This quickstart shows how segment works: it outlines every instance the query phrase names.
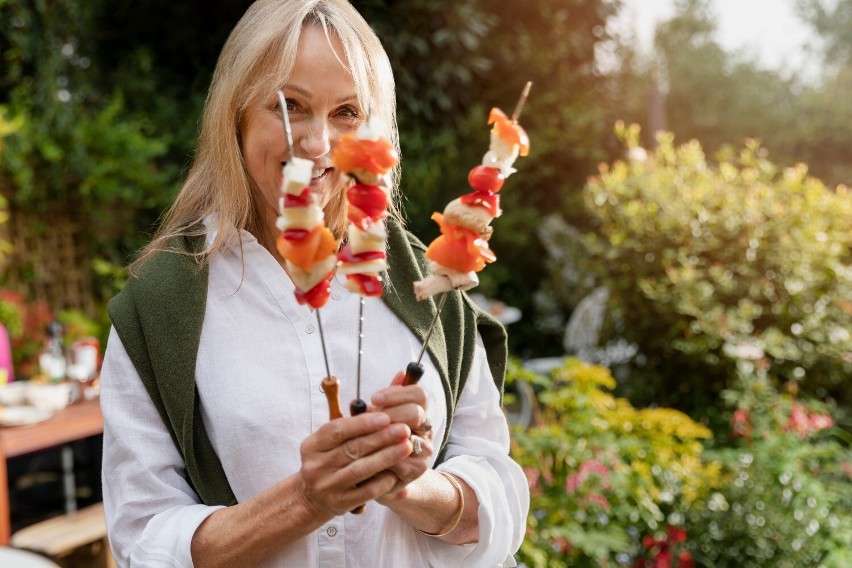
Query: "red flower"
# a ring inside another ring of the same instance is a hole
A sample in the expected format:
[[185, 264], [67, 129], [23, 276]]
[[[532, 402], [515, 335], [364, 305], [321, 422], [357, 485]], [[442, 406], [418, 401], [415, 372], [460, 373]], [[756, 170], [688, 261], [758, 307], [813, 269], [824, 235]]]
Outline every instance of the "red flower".
[[746, 409], [738, 408], [733, 414], [731, 420], [731, 432], [734, 437], [739, 437], [750, 438], [752, 433], [752, 427], [749, 413]]

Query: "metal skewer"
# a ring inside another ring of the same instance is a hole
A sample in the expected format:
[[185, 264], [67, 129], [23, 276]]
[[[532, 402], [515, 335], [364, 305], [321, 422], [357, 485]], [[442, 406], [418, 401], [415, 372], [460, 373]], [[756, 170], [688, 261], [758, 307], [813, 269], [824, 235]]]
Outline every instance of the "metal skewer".
[[[330, 421], [343, 417], [339, 394], [340, 386], [340, 381], [330, 373], [330, 368], [320, 313], [320, 308], [315, 308], [317, 323], [321, 343], [326, 375], [321, 384], [321, 388], [327, 399], [329, 410]], [[289, 120], [289, 116], [286, 104], [286, 99], [282, 91], [278, 90], [279, 105], [283, 122], [288, 154], [288, 161], [294, 156], [292, 132]], [[360, 400], [360, 328], [359, 330], [359, 357], [358, 380], [358, 400], [352, 402], [350, 409], [353, 416], [367, 411], [366, 403]], [[360, 514], [365, 511], [366, 505], [362, 504], [352, 510], [352, 514]]]
[[[406, 368], [403, 384], [407, 386], [418, 382], [424, 373], [424, 369], [420, 363], [425, 352], [429, 341], [446, 300], [448, 292], [444, 292], [438, 304], [436, 312], [430, 324], [417, 360], [408, 364]], [[525, 85], [523, 89], [511, 118], [512, 122], [517, 123], [527, 99], [533, 82], [529, 81]]]
[[350, 412], [353, 416], [367, 412], [367, 405], [365, 401], [361, 399], [360, 395], [361, 391], [361, 367], [363, 352], [362, 346], [363, 338], [363, 331], [365, 298], [363, 296], [360, 298], [359, 309], [358, 344], [356, 380], [356, 398], [350, 404]]
[[519, 118], [527, 99], [532, 85], [532, 81], [528, 81], [525, 86], [521, 94], [517, 103], [514, 111], [512, 115], [512, 122], [517, 122]]
[[293, 155], [293, 145], [292, 132], [289, 120], [289, 116], [286, 103], [286, 99], [282, 91], [278, 90], [279, 105], [283, 121], [288, 154], [288, 161]]

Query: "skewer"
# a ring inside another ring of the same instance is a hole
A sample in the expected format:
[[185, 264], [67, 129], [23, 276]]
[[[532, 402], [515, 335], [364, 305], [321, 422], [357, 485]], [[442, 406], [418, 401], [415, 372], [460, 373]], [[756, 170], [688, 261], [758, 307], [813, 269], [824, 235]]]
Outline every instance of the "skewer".
[[517, 123], [518, 120], [525, 104], [532, 86], [532, 81], [528, 81], [525, 86], [521, 94], [517, 103], [514, 111], [511, 118], [513, 122]]
[[[438, 304], [436, 312], [431, 322], [426, 334], [423, 345], [416, 361], [408, 364], [406, 368], [403, 384], [408, 385], [416, 384], [420, 379], [424, 373], [424, 369], [421, 363], [422, 358], [427, 348], [428, 343], [446, 300], [449, 292], [443, 292]], [[531, 90], [532, 82], [527, 80], [511, 117], [512, 122], [516, 124], [518, 120]]]
[[361, 391], [361, 367], [363, 352], [362, 346], [363, 340], [363, 332], [364, 314], [365, 298], [360, 296], [359, 311], [358, 342], [356, 381], [356, 398], [350, 404], [350, 412], [353, 416], [367, 412], [367, 406], [365, 401], [361, 399], [360, 395]]
[[[326, 397], [328, 403], [330, 420], [338, 419], [343, 417], [339, 395], [340, 381], [330, 373], [330, 367], [319, 308], [315, 308], [318, 328], [321, 343], [326, 375], [321, 384], [321, 388]], [[292, 132], [289, 120], [285, 97], [282, 91], [277, 92], [288, 152], [288, 161], [294, 156]], [[362, 514], [365, 510], [365, 505], [363, 504], [350, 511], [354, 514]], [[366, 404], [361, 412], [366, 411]], [[360, 380], [360, 369], [359, 371], [359, 382]]]
[[282, 91], [278, 90], [279, 105], [283, 121], [288, 154], [288, 161], [293, 154], [293, 143], [291, 126], [290, 125], [288, 112], [286, 104], [286, 99]]

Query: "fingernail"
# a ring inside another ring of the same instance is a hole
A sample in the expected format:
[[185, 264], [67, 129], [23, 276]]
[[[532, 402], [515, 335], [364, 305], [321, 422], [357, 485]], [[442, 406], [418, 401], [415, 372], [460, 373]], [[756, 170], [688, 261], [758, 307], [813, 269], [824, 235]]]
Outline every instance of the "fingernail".
[[374, 405], [378, 406], [382, 406], [384, 404], [385, 400], [385, 399], [384, 395], [378, 393], [373, 395], [371, 399]]

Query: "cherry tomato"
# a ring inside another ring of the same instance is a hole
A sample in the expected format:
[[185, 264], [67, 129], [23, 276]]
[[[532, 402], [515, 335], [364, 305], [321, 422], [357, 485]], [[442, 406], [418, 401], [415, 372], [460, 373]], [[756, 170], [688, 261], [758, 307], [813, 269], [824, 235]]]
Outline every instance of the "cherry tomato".
[[468, 178], [469, 185], [475, 190], [494, 193], [499, 192], [504, 183], [505, 178], [499, 169], [482, 165], [478, 165], [471, 169]]

